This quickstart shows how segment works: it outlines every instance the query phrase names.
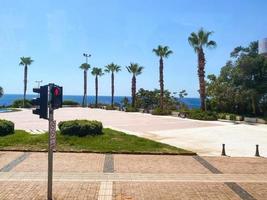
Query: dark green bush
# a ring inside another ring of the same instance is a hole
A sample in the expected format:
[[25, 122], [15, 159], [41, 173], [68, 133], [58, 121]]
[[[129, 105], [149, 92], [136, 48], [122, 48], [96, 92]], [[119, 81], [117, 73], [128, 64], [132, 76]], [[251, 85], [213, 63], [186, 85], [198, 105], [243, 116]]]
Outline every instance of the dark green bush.
[[106, 108], [106, 110], [117, 110], [115, 106], [112, 107], [111, 105], [107, 105]]
[[152, 115], [170, 115], [171, 114], [171, 110], [164, 110], [163, 108], [163, 110], [159, 108], [157, 108], [152, 111]]
[[[23, 99], [20, 99], [16, 100], [13, 102], [12, 107], [17, 108], [22, 108], [23, 106]], [[30, 108], [34, 105], [32, 105], [31, 101], [26, 99], [25, 102], [24, 108]]]
[[63, 121], [58, 124], [58, 126], [61, 132], [61, 134], [66, 135], [73, 135], [83, 137], [81, 136], [92, 135], [97, 135], [102, 134], [102, 132], [103, 126], [101, 122], [93, 120], [94, 121], [82, 120], [72, 120], [70, 121]]
[[0, 136], [3, 136], [7, 135], [15, 133], [14, 132], [14, 123], [10, 121], [4, 120], [0, 120]]
[[139, 112], [139, 109], [136, 108], [131, 106], [127, 106], [126, 108], [126, 112]]
[[230, 114], [230, 120], [231, 120], [235, 121], [236, 119], [236, 115], [234, 114]]
[[226, 119], [226, 117], [227, 113], [219, 113], [217, 114], [218, 118], [219, 119]]
[[188, 117], [188, 118], [192, 119], [203, 120], [212, 121], [217, 120], [217, 114], [214, 112], [207, 111], [205, 112], [206, 111], [196, 110], [191, 110], [190, 112], [189, 110]]
[[79, 103], [71, 100], [65, 100], [64, 102], [63, 100], [63, 105], [66, 105], [75, 106], [79, 105]]

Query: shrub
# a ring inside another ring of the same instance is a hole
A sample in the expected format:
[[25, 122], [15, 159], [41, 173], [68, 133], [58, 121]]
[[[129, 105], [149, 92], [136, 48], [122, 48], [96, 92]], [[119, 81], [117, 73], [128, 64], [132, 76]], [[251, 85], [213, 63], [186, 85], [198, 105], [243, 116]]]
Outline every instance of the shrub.
[[236, 120], [236, 116], [237, 115], [233, 114], [228, 115], [230, 116], [230, 120], [236, 121], [234, 120]]
[[79, 103], [71, 100], [65, 100], [64, 102], [63, 100], [63, 105], [66, 105], [75, 106], [79, 105]]
[[219, 119], [226, 119], [226, 115], [228, 114], [224, 113], [218, 113], [218, 115], [217, 115]]
[[61, 132], [61, 134], [66, 135], [74, 135], [82, 137], [82, 136], [91, 135], [97, 135], [102, 134], [102, 132], [103, 126], [101, 122], [93, 120], [94, 121], [82, 120], [72, 120], [70, 121], [64, 121], [59, 123], [58, 126]]
[[[16, 100], [13, 102], [12, 107], [17, 108], [22, 108], [23, 106], [23, 99], [20, 99]], [[26, 99], [25, 102], [24, 108], [30, 108], [34, 105], [32, 105], [31, 101]]]
[[139, 109], [136, 108], [131, 106], [127, 106], [126, 108], [126, 112], [139, 112]]
[[116, 110], [118, 109], [114, 106], [112, 107], [111, 105], [107, 105], [106, 108], [106, 110]]
[[163, 110], [159, 108], [157, 108], [152, 111], [152, 115], [170, 115], [171, 114], [171, 110], [164, 110], [163, 108]]
[[4, 120], [0, 120], [0, 136], [4, 136], [9, 134], [13, 134], [14, 132], [14, 123], [10, 121]]
[[207, 111], [195, 110], [191, 110], [190, 112], [189, 110], [188, 117], [188, 118], [193, 119], [201, 120], [205, 120], [212, 121], [217, 120], [217, 114], [214, 112]]

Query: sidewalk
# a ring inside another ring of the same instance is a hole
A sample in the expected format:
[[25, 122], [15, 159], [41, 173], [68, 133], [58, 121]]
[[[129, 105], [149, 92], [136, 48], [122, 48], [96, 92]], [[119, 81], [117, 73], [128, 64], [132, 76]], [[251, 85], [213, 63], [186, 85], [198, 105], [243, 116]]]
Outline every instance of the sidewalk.
[[[54, 153], [54, 185], [53, 194], [55, 199], [81, 199], [130, 200], [163, 199], [171, 200], [176, 199], [187, 200], [210, 199], [214, 200], [235, 199], [252, 199], [267, 200], [267, 158], [242, 158], [220, 157], [180, 156], [146, 155], [95, 154], [77, 153]], [[29, 200], [34, 199], [46, 199], [47, 162], [47, 153], [2, 152], [0, 152], [0, 199], [25, 199]]]

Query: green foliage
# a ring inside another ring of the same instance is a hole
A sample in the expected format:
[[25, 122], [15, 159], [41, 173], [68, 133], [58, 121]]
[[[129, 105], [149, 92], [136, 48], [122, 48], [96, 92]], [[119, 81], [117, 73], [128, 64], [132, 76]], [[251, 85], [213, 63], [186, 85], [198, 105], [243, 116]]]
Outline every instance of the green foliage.
[[0, 98], [3, 96], [4, 92], [3, 88], [0, 86]]
[[66, 135], [74, 135], [82, 137], [82, 136], [91, 135], [97, 135], [102, 134], [102, 131], [103, 127], [101, 122], [93, 120], [94, 121], [82, 120], [72, 120], [70, 121], [64, 121], [59, 123], [58, 126], [61, 132], [61, 134]]
[[87, 71], [90, 67], [91, 66], [87, 63], [82, 63], [84, 64], [81, 64], [79, 68], [85, 71]]
[[6, 120], [1, 120], [0, 118], [0, 136], [4, 136], [9, 134], [13, 134], [14, 132], [14, 123], [10, 121]]
[[108, 105], [104, 108], [107, 110], [117, 110], [117, 108], [113, 106], [113, 107], [110, 105]]
[[170, 115], [171, 114], [171, 110], [163, 110], [159, 108], [157, 108], [152, 111], [152, 115]]
[[[17, 99], [19, 100], [15, 100], [12, 105], [12, 107], [17, 108], [22, 108], [23, 106], [23, 99]], [[31, 102], [31, 101], [26, 99], [25, 102], [24, 108], [32, 108], [33, 106]]]
[[138, 112], [140, 110], [136, 108], [131, 106], [127, 106], [126, 108], [126, 112]]
[[214, 112], [198, 110], [192, 110], [188, 111], [188, 118], [192, 119], [203, 120], [212, 121], [217, 120], [217, 114]]
[[209, 109], [219, 112], [227, 112], [241, 115], [262, 116], [267, 115], [267, 59], [263, 56], [258, 54], [258, 42], [253, 42], [247, 47], [237, 47], [231, 54], [232, 60], [227, 62], [225, 66], [221, 70], [219, 76], [211, 75], [208, 76], [209, 81], [207, 83], [207, 92], [208, 98], [207, 105]]
[[130, 66], [126, 66], [127, 71], [135, 76], [137, 76], [141, 74], [144, 68], [144, 67], [141, 66], [137, 63], [130, 63]]
[[63, 100], [63, 105], [75, 106], [79, 105], [79, 103], [71, 100], [65, 100], [64, 102]]
[[124, 107], [128, 107], [129, 105], [129, 99], [126, 97], [124, 97], [122, 101], [121, 99], [122, 106]]
[[156, 55], [162, 58], [163, 57], [164, 57], [168, 58], [169, 56], [170, 55], [174, 52], [170, 50], [168, 46], [166, 46], [158, 45], [158, 46], [157, 48], [152, 50]]
[[[160, 91], [157, 89], [153, 90], [155, 91], [146, 90], [142, 88], [137, 92], [136, 97], [136, 107], [138, 108], [142, 108], [146, 110], [148, 110], [158, 108], [160, 107]], [[179, 103], [174, 96], [171, 96], [171, 93], [167, 90], [165, 90], [164, 93], [164, 99], [163, 97], [164, 105], [164, 109], [169, 110], [175, 110], [177, 106]]]
[[219, 113], [217, 114], [218, 118], [219, 119], [226, 119], [226, 117], [227, 113]]

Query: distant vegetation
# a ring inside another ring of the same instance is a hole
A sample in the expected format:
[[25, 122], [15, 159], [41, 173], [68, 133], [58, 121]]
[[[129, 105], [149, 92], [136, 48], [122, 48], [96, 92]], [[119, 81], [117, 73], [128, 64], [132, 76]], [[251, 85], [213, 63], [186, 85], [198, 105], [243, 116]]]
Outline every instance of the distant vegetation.
[[267, 116], [267, 59], [263, 56], [258, 54], [258, 42], [253, 42], [247, 47], [236, 47], [231, 54], [231, 58], [221, 70], [220, 74], [217, 76], [213, 75], [208, 75], [207, 90], [208, 97], [207, 102], [208, 109], [214, 111], [232, 113], [240, 115], [253, 116]]
[[0, 86], [0, 98], [3, 96], [4, 92], [3, 88]]
[[32, 108], [33, 105], [32, 104], [30, 100], [24, 99], [26, 100], [22, 99], [17, 99], [19, 100], [15, 100], [12, 105], [13, 108]]
[[20, 60], [19, 66], [20, 65], [24, 66], [24, 86], [23, 101], [22, 107], [25, 107], [26, 101], [25, 103], [26, 99], [27, 86], [28, 80], [27, 81], [28, 74], [28, 66], [29, 66], [33, 63], [33, 59], [32, 61], [31, 57], [21, 57]]
[[63, 103], [63, 105], [76, 106], [81, 105], [79, 103], [71, 100], [64, 100]]

